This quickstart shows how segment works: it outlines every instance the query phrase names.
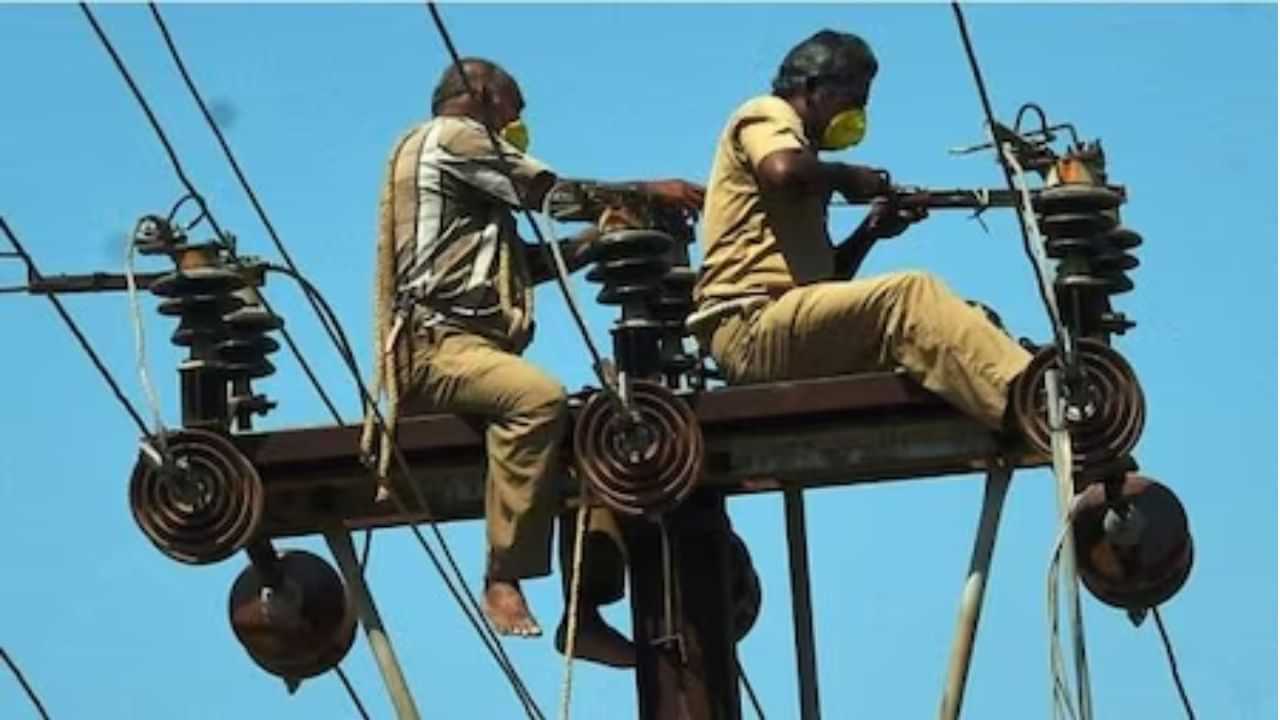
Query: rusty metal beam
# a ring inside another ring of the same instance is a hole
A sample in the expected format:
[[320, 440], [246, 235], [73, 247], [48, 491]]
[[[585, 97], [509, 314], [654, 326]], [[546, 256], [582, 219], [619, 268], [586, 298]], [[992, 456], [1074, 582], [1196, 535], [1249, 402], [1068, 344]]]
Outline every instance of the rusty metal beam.
[[[818, 380], [776, 383], [711, 390], [689, 397], [706, 438], [707, 460], [703, 485], [730, 494], [781, 490], [784, 483], [808, 488], [985, 471], [997, 449], [994, 435], [900, 375], [883, 373]], [[359, 426], [330, 426], [238, 435], [236, 442], [257, 467], [268, 495], [262, 529], [268, 537], [316, 534], [335, 521], [351, 529], [390, 526], [434, 518], [441, 521], [475, 519], [483, 516], [484, 470], [483, 438], [476, 426], [454, 416], [434, 415], [402, 419], [398, 439], [413, 470], [412, 482], [426, 499], [430, 512], [418, 506], [402, 513], [389, 503], [374, 503], [374, 484], [358, 457]], [[1047, 458], [1014, 453], [1014, 466], [1047, 465]], [[573, 504], [576, 488], [565, 478], [558, 489], [566, 506]], [[414, 490], [396, 477], [403, 498], [415, 498]]]

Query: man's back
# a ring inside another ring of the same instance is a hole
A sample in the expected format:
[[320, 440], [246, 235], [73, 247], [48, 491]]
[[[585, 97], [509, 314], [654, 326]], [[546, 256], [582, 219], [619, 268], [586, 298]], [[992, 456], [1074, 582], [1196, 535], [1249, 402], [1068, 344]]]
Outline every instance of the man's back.
[[511, 180], [499, 170], [503, 162], [516, 182], [523, 183], [548, 170], [542, 163], [512, 148], [504, 148], [504, 161], [498, 158], [482, 125], [466, 117], [438, 116], [408, 132], [397, 145], [392, 158], [390, 212], [395, 244], [395, 290], [402, 299], [411, 298], [430, 310], [421, 321], [433, 324], [447, 324], [478, 333], [519, 350], [529, 341], [532, 296], [529, 277], [510, 207], [518, 203]]
[[714, 157], [705, 205], [703, 234], [704, 258], [695, 295], [695, 302], [758, 293], [777, 293], [793, 286], [831, 278], [833, 271], [832, 253], [826, 231], [826, 212], [820, 196], [802, 196], [780, 199], [762, 194], [755, 172], [756, 165], [770, 153], [782, 150], [811, 151], [800, 118], [786, 101], [774, 96], [761, 96], [745, 102], [732, 115], [721, 134]]

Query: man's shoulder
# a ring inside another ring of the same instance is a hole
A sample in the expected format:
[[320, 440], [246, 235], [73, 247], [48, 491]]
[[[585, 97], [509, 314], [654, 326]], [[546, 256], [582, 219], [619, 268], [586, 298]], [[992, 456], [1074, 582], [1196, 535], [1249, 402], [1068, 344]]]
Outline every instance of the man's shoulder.
[[791, 124], [799, 123], [800, 119], [794, 108], [785, 99], [772, 95], [761, 95], [747, 100], [737, 107], [731, 117], [731, 122], [738, 123], [748, 120], [754, 120], [769, 119], [782, 121]]

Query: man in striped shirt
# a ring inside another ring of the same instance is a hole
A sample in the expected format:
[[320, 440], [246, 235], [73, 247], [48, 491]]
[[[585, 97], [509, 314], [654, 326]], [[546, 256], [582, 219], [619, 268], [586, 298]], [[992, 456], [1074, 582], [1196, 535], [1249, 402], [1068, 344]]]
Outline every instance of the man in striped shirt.
[[[488, 60], [470, 59], [444, 73], [432, 96], [432, 118], [404, 135], [392, 153], [380, 208], [377, 296], [378, 373], [393, 405], [400, 400], [405, 410], [458, 413], [484, 422], [487, 457], [486, 515], [489, 550], [485, 577], [484, 610], [498, 633], [536, 637], [542, 631], [526, 604], [518, 581], [549, 574], [559, 445], [567, 418], [565, 391], [559, 382], [520, 357], [533, 335], [532, 286], [555, 276], [541, 248], [525, 244], [518, 235], [513, 210], [539, 208], [558, 179], [548, 166], [526, 153], [528, 134], [519, 117], [525, 104], [516, 81], [500, 67]], [[622, 597], [622, 556], [612, 518], [603, 509], [592, 514], [577, 654], [618, 666], [634, 662], [630, 644], [599, 617], [598, 606]], [[657, 199], [694, 212], [702, 205], [702, 188], [680, 180], [636, 184]], [[570, 272], [589, 262], [600, 231], [591, 227], [573, 239], [560, 242]]]

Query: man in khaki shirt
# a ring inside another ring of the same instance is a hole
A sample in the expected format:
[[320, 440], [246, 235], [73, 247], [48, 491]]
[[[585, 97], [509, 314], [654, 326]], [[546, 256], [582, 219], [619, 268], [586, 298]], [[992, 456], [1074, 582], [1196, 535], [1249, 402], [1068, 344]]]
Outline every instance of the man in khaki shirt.
[[870, 168], [819, 160], [818, 151], [843, 149], [859, 142], [865, 130], [865, 109], [878, 63], [868, 45], [856, 35], [823, 30], [789, 51], [774, 82], [774, 94], [749, 100], [735, 111], [724, 128], [716, 150], [704, 208], [704, 259], [695, 293], [699, 309], [688, 322], [732, 384], [826, 376], [900, 366], [923, 385], [993, 429], [1004, 429], [1009, 385], [1029, 363], [1029, 354], [932, 275], [920, 272], [895, 273], [863, 279], [852, 279], [875, 240], [896, 236], [924, 216], [874, 203], [866, 219], [842, 244], [833, 247], [828, 236], [826, 209], [833, 191], [851, 199], [871, 199], [890, 191], [887, 174]]
[[[527, 153], [528, 132], [520, 118], [525, 103], [515, 80], [495, 63], [475, 58], [462, 61], [464, 75], [451, 66], [443, 75], [432, 96], [432, 118], [409, 131], [392, 151], [380, 205], [375, 314], [377, 388], [386, 390], [392, 420], [400, 412], [454, 412], [483, 424], [487, 457], [486, 510], [488, 550], [483, 608], [498, 633], [536, 637], [542, 631], [526, 604], [519, 581], [549, 574], [560, 446], [568, 417], [565, 392], [560, 383], [519, 356], [533, 337], [532, 286], [555, 276], [542, 248], [525, 244], [517, 233], [513, 209], [537, 209], [558, 180], [549, 167]], [[633, 663], [634, 653], [627, 640], [603, 622], [597, 607], [622, 597], [622, 558], [616, 526], [607, 511], [597, 509], [590, 518], [577, 655], [613, 665]], [[702, 188], [675, 180], [636, 184], [654, 197], [693, 211], [702, 202]], [[599, 231], [591, 227], [575, 239], [561, 242], [570, 271], [590, 262]], [[379, 458], [384, 473], [391, 449], [384, 441]], [[374, 437], [367, 423], [365, 445], [371, 451]], [[557, 645], [563, 650], [563, 632], [558, 632]], [[499, 135], [497, 150], [489, 132]]]

